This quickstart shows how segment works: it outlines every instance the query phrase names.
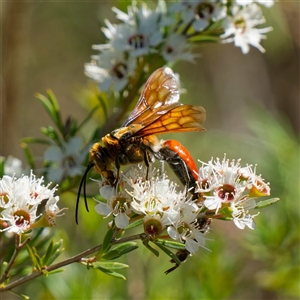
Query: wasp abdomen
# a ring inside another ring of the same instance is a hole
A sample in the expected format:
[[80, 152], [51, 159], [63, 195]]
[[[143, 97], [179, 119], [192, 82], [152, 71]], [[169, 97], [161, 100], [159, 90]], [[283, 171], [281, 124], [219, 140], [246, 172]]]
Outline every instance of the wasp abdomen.
[[188, 189], [194, 189], [197, 185], [196, 183], [198, 179], [198, 173], [196, 165], [193, 159], [188, 151], [182, 144], [175, 140], [162, 141], [161, 146], [162, 146], [159, 152], [161, 156], [161, 159], [167, 162], [178, 178], [179, 178], [183, 185], [187, 186]]

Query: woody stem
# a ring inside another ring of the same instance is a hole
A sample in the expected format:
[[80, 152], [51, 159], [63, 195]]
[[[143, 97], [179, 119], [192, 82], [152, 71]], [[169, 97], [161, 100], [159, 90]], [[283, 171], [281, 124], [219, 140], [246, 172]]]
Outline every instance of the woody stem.
[[[101, 244], [94, 247], [84, 251], [76, 255], [58, 263], [57, 263], [45, 268], [48, 272], [55, 270], [67, 265], [74, 263], [80, 263], [84, 257], [85, 257], [94, 253], [98, 252], [102, 248], [102, 244]], [[2, 288], [0, 286], [0, 292], [5, 292], [10, 290], [13, 288], [31, 280], [41, 276], [42, 275], [44, 275], [44, 273], [39, 271], [40, 270], [35, 270], [30, 274], [20, 278], [17, 280], [9, 284]], [[135, 240], [144, 239], [144, 234], [138, 234], [131, 236], [122, 238], [117, 240], [114, 240], [110, 243], [113, 245], [120, 244], [126, 242]], [[26, 239], [26, 243], [28, 242]]]

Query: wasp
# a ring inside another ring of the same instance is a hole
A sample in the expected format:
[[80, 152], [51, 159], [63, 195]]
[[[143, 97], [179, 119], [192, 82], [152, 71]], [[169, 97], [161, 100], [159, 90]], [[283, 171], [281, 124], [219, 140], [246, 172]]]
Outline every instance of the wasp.
[[110, 185], [115, 186], [118, 180], [121, 166], [130, 164], [145, 163], [147, 168], [157, 159], [167, 162], [184, 185], [190, 184], [194, 185], [197, 179], [195, 173], [196, 168], [192, 159], [188, 152], [179, 142], [172, 140], [164, 141], [160, 141], [156, 135], [161, 133], [178, 132], [204, 131], [203, 124], [206, 117], [206, 111], [202, 106], [184, 105], [179, 102], [179, 88], [173, 71], [167, 67], [163, 67], [154, 71], [145, 84], [144, 88], [138, 101], [132, 112], [120, 128], [113, 131], [102, 138], [102, 142], [97, 142], [91, 147], [89, 155], [89, 163], [80, 183], [76, 207], [76, 223], [78, 220], [78, 208], [80, 196], [80, 192], [83, 186], [84, 190], [85, 206], [88, 211], [86, 199], [86, 188], [85, 184], [87, 174], [92, 167], [105, 178], [106, 178]]

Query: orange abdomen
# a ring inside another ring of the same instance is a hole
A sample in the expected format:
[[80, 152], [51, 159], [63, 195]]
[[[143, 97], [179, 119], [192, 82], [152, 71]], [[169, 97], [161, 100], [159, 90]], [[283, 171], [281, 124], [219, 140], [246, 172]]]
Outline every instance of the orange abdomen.
[[165, 147], [169, 149], [178, 155], [178, 157], [184, 161], [189, 170], [189, 172], [197, 182], [198, 178], [198, 170], [196, 164], [191, 155], [185, 147], [179, 142], [175, 140], [168, 140], [163, 142], [162, 146]]

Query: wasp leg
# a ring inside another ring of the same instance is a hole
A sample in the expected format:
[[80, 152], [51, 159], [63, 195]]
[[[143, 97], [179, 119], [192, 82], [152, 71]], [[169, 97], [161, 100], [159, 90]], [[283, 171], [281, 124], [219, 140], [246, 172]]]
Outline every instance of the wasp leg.
[[115, 162], [115, 166], [117, 170], [117, 173], [115, 179], [114, 185], [115, 187], [118, 181], [119, 181], [120, 171], [120, 166], [121, 166], [120, 162], [120, 158], [121, 157], [117, 156]]
[[192, 174], [192, 172], [186, 163], [176, 152], [171, 149], [167, 147], [164, 147], [160, 149], [160, 159], [166, 161], [175, 174], [181, 182], [187, 189], [187, 194], [189, 191], [192, 195], [193, 193], [193, 198], [198, 198], [195, 194], [196, 181]]
[[155, 161], [155, 157], [154, 157], [153, 153], [147, 150], [145, 150], [144, 153], [144, 161], [147, 169], [146, 174], [146, 180], [148, 180], [149, 174], [150, 165]]
[[165, 272], [166, 275], [173, 271], [179, 267], [181, 263], [185, 262], [188, 257], [190, 253], [188, 250], [178, 250], [175, 254], [177, 257], [180, 263], [177, 262], [173, 259], [170, 260], [170, 262], [175, 264], [176, 265], [166, 271]]

